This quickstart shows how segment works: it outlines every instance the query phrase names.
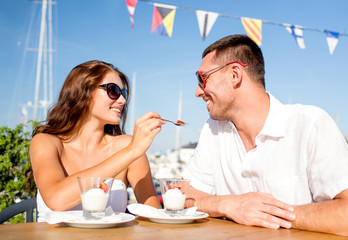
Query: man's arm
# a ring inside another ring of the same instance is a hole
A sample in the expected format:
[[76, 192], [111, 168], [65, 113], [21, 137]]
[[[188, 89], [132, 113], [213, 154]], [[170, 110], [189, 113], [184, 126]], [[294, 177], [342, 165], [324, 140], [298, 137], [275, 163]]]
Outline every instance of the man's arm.
[[348, 188], [337, 195], [331, 200], [320, 202], [311, 203], [306, 205], [296, 206], [295, 209], [296, 219], [293, 224], [293, 227], [304, 230], [316, 231], [336, 234], [346, 236], [348, 236]]
[[256, 192], [239, 195], [225, 195], [217, 196], [208, 194], [200, 191], [194, 188], [190, 187], [187, 196], [186, 207], [197, 206], [199, 210], [208, 213], [210, 217], [225, 217], [241, 224], [252, 226], [260, 226], [268, 228], [277, 229], [280, 227], [288, 228], [292, 227], [292, 221], [295, 219], [294, 208], [291, 206], [274, 198], [271, 194], [261, 193], [256, 193]]

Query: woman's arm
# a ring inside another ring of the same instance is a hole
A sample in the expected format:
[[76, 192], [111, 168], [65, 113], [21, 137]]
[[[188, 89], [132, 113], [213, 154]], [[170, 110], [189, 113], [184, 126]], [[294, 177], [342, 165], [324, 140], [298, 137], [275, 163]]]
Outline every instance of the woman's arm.
[[161, 206], [156, 193], [153, 183], [152, 176], [148, 160], [145, 154], [131, 164], [128, 169], [127, 178], [133, 189], [138, 202], [144, 204], [152, 206], [157, 208], [161, 208]]
[[81, 202], [80, 197], [80, 191], [77, 179], [77, 176], [95, 176], [114, 177], [126, 169], [131, 162], [133, 158], [129, 152], [123, 149], [95, 166], [78, 171], [68, 176], [60, 159], [60, 150], [63, 146], [59, 146], [59, 139], [54, 136], [46, 134], [38, 134], [33, 139], [30, 146], [31, 161], [34, 174], [35, 181], [40, 192], [47, 206], [51, 209], [57, 211], [62, 211], [67, 210], [75, 206]]
[[160, 120], [158, 114], [150, 112], [146, 114], [137, 120], [133, 136], [129, 145], [111, 156], [100, 163], [96, 165], [68, 176], [61, 162], [60, 155], [62, 151], [63, 147], [60, 140], [55, 136], [47, 134], [38, 134], [33, 137], [30, 147], [30, 156], [34, 174], [35, 181], [40, 192], [46, 204], [50, 209], [63, 211], [75, 206], [80, 203], [80, 192], [77, 180], [77, 176], [97, 176], [114, 177], [124, 170], [134, 161], [143, 155], [150, 145], [154, 137], [160, 130], [161, 125], [165, 123]]
[[48, 207], [53, 210], [66, 210], [80, 203], [80, 191], [77, 182], [76, 176], [66, 177], [66, 173], [61, 161], [61, 151], [63, 147], [59, 138], [52, 135], [40, 133], [34, 136], [30, 145], [30, 158], [36, 184]]

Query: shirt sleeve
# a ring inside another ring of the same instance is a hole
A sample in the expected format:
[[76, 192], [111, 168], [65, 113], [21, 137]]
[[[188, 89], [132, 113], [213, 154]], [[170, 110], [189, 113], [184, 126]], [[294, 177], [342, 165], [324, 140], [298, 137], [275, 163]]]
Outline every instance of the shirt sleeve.
[[196, 189], [205, 192], [209, 194], [215, 194], [215, 187], [213, 175], [212, 151], [211, 146], [208, 142], [211, 142], [211, 131], [208, 123], [206, 123], [202, 129], [198, 144], [187, 166], [183, 172], [183, 177], [190, 180], [190, 185]]
[[310, 186], [314, 201], [323, 201], [332, 199], [343, 190], [348, 189], [348, 145], [342, 134], [331, 117], [325, 112], [323, 110], [321, 114], [311, 130], [309, 142], [310, 159], [308, 165], [309, 186]]

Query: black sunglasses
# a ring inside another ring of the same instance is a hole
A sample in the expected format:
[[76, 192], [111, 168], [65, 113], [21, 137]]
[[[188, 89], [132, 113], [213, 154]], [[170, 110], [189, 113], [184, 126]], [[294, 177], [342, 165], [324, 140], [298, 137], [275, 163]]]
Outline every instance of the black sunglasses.
[[126, 102], [128, 98], [128, 93], [127, 89], [125, 89], [121, 90], [121, 89], [117, 84], [113, 83], [107, 83], [97, 86], [100, 87], [105, 88], [110, 99], [115, 100], [117, 100], [121, 95], [125, 98]]

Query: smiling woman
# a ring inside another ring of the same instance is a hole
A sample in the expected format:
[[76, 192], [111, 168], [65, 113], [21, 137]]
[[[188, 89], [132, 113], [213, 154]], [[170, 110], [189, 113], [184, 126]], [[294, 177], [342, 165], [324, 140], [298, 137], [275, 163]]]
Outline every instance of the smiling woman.
[[[65, 81], [60, 92], [58, 101], [54, 107], [50, 111], [47, 118], [47, 125], [41, 125], [35, 130], [38, 132], [43, 132], [58, 135], [62, 134], [68, 138], [78, 132], [83, 123], [80, 119], [85, 119], [88, 115], [90, 110], [90, 106], [93, 100], [91, 96], [94, 91], [104, 79], [114, 78], [118, 80], [120, 85], [125, 87], [124, 91], [128, 92], [129, 86], [127, 75], [125, 75], [112, 65], [101, 61], [89, 61], [77, 66], [70, 72]], [[124, 128], [127, 116], [127, 102], [122, 103], [123, 108], [122, 117], [118, 120], [122, 121], [122, 124], [119, 123], [113, 127], [117, 135], [124, 133]], [[115, 83], [105, 84], [109, 86], [107, 90], [109, 98], [111, 93], [115, 91], [113, 85], [118, 85]], [[116, 92], [113, 97], [116, 101], [115, 97], [117, 93]]]
[[165, 123], [156, 112], [148, 112], [136, 121], [133, 136], [125, 135], [124, 130], [126, 117], [129, 86], [127, 77], [111, 64], [100, 61], [88, 61], [77, 66], [69, 73], [60, 92], [58, 102], [48, 113], [46, 122], [37, 126], [34, 130], [30, 148], [30, 154], [33, 171], [38, 190], [37, 199], [38, 203], [39, 221], [45, 221], [45, 213], [52, 211], [64, 211], [72, 208], [81, 209], [80, 191], [77, 180], [77, 176], [113, 177], [117, 183], [110, 193], [109, 205], [116, 211], [125, 211], [127, 198], [126, 187], [131, 184], [137, 198], [138, 202], [150, 205], [159, 208], [160, 206], [152, 181], [150, 168], [145, 153], [151, 144], [154, 138], [161, 131], [161, 125]]

